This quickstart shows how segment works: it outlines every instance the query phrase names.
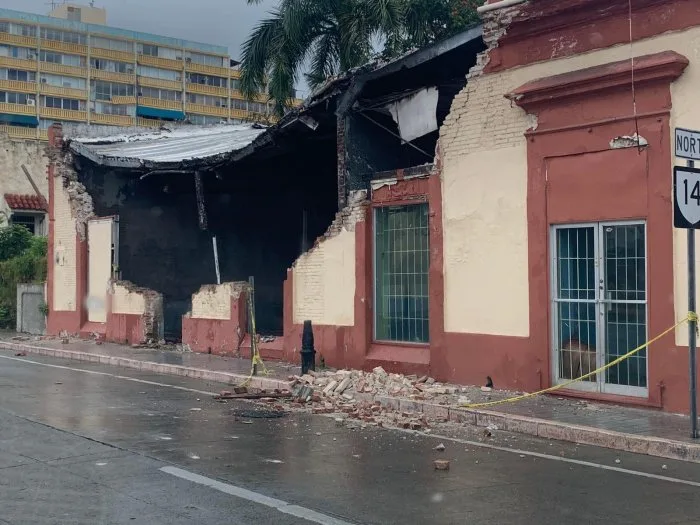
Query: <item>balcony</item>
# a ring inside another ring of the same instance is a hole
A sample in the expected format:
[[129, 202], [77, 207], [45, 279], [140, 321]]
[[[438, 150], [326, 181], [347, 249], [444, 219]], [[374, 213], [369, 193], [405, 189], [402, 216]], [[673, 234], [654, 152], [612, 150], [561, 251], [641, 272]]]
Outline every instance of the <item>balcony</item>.
[[229, 111], [227, 107], [221, 107], [199, 104], [187, 103], [185, 108], [187, 113], [191, 113], [207, 115], [228, 118], [229, 116]]
[[230, 112], [231, 116], [231, 118], [248, 120], [249, 119], [249, 115], [247, 111], [246, 110], [234, 109], [232, 108]]
[[182, 111], [183, 105], [181, 101], [176, 101], [166, 100], [149, 97], [138, 97], [137, 102], [139, 105], [143, 106], [166, 109], [180, 111]]
[[131, 84], [135, 83], [136, 76], [132, 74], [111, 72], [97, 69], [90, 68], [90, 74], [91, 78], [108, 81]]
[[113, 96], [110, 101], [112, 104], [127, 105], [134, 105], [138, 102], [135, 96]]
[[87, 121], [87, 112], [85, 111], [64, 110], [64, 109], [41, 107], [40, 110], [40, 116], [43, 118], [48, 118], [56, 120], [79, 121]]
[[0, 57], [0, 67], [7, 67], [17, 69], [32, 71], [37, 71], [37, 64], [36, 60], [30, 60], [20, 59], [8, 57]]
[[163, 123], [162, 121], [153, 119], [137, 117], [136, 120], [136, 125], [140, 127], [148, 127], [159, 128]]
[[0, 113], [27, 115], [36, 116], [37, 112], [36, 106], [32, 105], [25, 105], [4, 103], [0, 103]]
[[37, 84], [34, 82], [28, 82], [8, 80], [0, 80], [0, 91], [8, 91], [35, 94], [37, 89]]
[[180, 60], [175, 60], [156, 57], [151, 56], [147, 55], [139, 54], [137, 60], [139, 64], [149, 66], [173, 70], [182, 71], [183, 67], [183, 62]]
[[135, 60], [135, 56], [133, 52], [128, 52], [105, 49], [100, 48], [96, 47], [90, 47], [90, 54], [92, 58], [101, 58], [125, 62], [133, 64]]
[[39, 140], [46, 141], [48, 141], [48, 130], [46, 129], [39, 129]]
[[79, 89], [55, 86], [45, 83], [40, 83], [40, 92], [42, 95], [46, 95], [80, 99], [85, 100], [88, 98], [88, 91]]
[[40, 45], [42, 49], [48, 49], [71, 54], [80, 55], [88, 55], [88, 47], [85, 45], [70, 43], [55, 40], [41, 39]]
[[126, 115], [114, 115], [95, 113], [91, 113], [91, 122], [93, 123], [118, 126], [130, 127], [134, 126], [135, 122], [134, 118], [130, 116]]
[[10, 138], [15, 139], [31, 139], [36, 140], [38, 137], [38, 128], [29, 127], [6, 125], [0, 125], [0, 134], [7, 134]]
[[4, 43], [21, 46], [28, 47], [36, 48], [37, 44], [37, 40], [36, 37], [29, 37], [17, 35], [6, 33], [0, 33], [0, 43]]
[[40, 62], [40, 71], [45, 72], [78, 77], [83, 78], [87, 77], [88, 70], [82, 67], [66, 66], [58, 64], [46, 62]]
[[228, 89], [226, 88], [212, 86], [195, 83], [188, 82], [186, 85], [186, 91], [192, 93], [212, 95], [221, 97], [228, 98]]
[[143, 76], [139, 75], [137, 81], [139, 86], [140, 86], [169, 89], [171, 90], [182, 91], [182, 81], [177, 81], [167, 80]]
[[227, 78], [229, 78], [230, 68], [213, 66], [204, 65], [189, 61], [186, 61], [186, 71], [199, 73], [216, 76]]

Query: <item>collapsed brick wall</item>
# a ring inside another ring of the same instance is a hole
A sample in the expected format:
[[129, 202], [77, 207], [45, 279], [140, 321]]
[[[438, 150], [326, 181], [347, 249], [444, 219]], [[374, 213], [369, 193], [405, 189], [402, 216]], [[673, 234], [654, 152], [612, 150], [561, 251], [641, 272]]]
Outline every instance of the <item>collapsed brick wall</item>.
[[467, 86], [454, 98], [449, 114], [440, 130], [439, 145], [442, 163], [448, 162], [450, 158], [482, 149], [496, 149], [522, 142], [524, 130], [534, 125], [523, 112], [513, 112], [509, 102], [504, 98], [504, 94], [514, 87], [508, 84], [508, 74], [483, 74], [491, 59], [491, 52], [498, 47], [499, 40], [505, 35], [511, 22], [521, 11], [523, 4], [488, 12], [483, 14], [483, 39], [488, 49], [478, 55], [476, 65], [469, 70]]
[[297, 259], [292, 267], [294, 288], [293, 297], [293, 319], [297, 325], [308, 319], [318, 325], [347, 326], [354, 324], [355, 265], [356, 257], [355, 231], [358, 223], [365, 222], [369, 206], [366, 189], [349, 193], [348, 205], [338, 213], [324, 235], [318, 238], [311, 250]]
[[92, 198], [83, 184], [79, 182], [77, 173], [74, 167], [74, 161], [73, 154], [69, 151], [67, 143], [61, 142], [60, 147], [50, 145], [47, 149], [47, 157], [54, 167], [54, 177], [61, 179], [62, 185], [62, 190], [67, 194], [72, 216], [76, 222], [75, 227], [82, 241], [86, 238], [87, 228], [87, 223], [91, 218], [95, 217]]
[[198, 292], [192, 294], [192, 310], [187, 315], [194, 319], [212, 319], [227, 320], [231, 319], [231, 306], [232, 300], [237, 300], [248, 289], [249, 285], [247, 282], [230, 282], [219, 285], [208, 284], [201, 287]]
[[140, 287], [129, 281], [113, 281], [110, 286], [112, 303], [111, 314], [116, 315], [132, 315], [139, 316], [143, 325], [143, 333], [140, 341], [135, 342], [159, 341], [163, 336], [163, 295], [147, 288]]

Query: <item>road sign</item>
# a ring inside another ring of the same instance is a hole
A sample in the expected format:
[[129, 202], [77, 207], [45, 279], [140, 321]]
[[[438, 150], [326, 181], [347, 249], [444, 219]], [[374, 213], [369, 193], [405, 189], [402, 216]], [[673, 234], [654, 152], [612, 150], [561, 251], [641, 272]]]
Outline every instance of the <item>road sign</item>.
[[679, 166], [674, 168], [674, 227], [684, 229], [700, 229], [700, 169]]
[[700, 160], [700, 131], [696, 131], [679, 128], [675, 128], [675, 153], [676, 157], [692, 160]]

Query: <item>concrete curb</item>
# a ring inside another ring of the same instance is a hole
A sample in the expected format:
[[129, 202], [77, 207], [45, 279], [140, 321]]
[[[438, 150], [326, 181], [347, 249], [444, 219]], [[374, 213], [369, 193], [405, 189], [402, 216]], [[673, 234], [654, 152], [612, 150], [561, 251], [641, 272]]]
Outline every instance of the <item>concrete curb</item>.
[[[482, 410], [451, 407], [413, 400], [379, 395], [363, 394], [356, 397], [370, 402], [377, 402], [389, 408], [400, 411], [422, 413], [429, 418], [442, 419], [479, 427], [494, 427], [501, 430], [552, 439], [677, 460], [700, 463], [700, 444], [696, 444], [649, 436], [631, 434], [511, 414]], [[0, 341], [0, 349], [16, 352], [25, 352], [59, 358], [90, 362], [139, 370], [153, 373], [186, 377], [231, 385], [238, 384], [247, 379], [246, 375], [119, 357]], [[288, 381], [261, 377], [251, 378], [250, 387], [264, 389], [289, 389]]]
[[[237, 385], [248, 379], [247, 375], [210, 370], [171, 364], [153, 362], [121, 357], [36, 346], [0, 341], [0, 349], [16, 352], [23, 352], [59, 358], [96, 363], [133, 369], [160, 374], [178, 376], [232, 385]], [[262, 377], [250, 378], [249, 387], [271, 390], [278, 389], [289, 389], [289, 382]]]

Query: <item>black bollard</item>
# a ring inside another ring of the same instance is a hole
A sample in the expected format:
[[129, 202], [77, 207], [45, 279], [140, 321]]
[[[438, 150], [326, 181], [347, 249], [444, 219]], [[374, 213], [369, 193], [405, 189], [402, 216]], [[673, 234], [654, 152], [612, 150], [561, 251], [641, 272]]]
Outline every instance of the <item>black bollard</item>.
[[301, 356], [301, 371], [302, 375], [307, 373], [309, 370], [315, 371], [315, 356], [316, 352], [314, 346], [314, 338], [312, 328], [312, 322], [308, 320], [304, 321], [302, 337], [302, 342], [300, 354]]

